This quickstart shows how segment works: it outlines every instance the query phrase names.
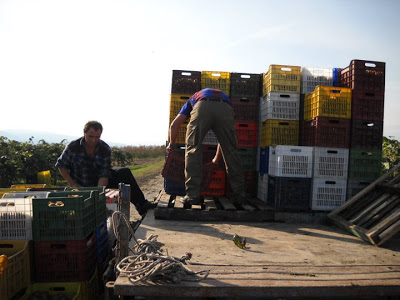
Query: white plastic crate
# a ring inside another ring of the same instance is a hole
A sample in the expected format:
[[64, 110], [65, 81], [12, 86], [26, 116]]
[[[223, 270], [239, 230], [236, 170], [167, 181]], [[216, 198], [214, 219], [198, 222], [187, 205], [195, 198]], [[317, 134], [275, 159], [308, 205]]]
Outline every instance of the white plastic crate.
[[212, 130], [209, 130], [205, 136], [203, 140], [202, 144], [209, 145], [216, 145], [218, 144], [218, 140], [216, 136]]
[[264, 202], [267, 202], [268, 192], [268, 174], [258, 174], [258, 185], [257, 194], [257, 198]]
[[312, 210], [319, 210], [330, 211], [335, 209], [343, 204], [346, 200], [347, 180], [341, 179], [335, 180], [331, 179], [313, 178], [312, 187]]
[[286, 177], [308, 178], [312, 178], [313, 154], [313, 147], [303, 146], [278, 145], [269, 147], [269, 162], [268, 173], [273, 176]]
[[320, 178], [343, 179], [347, 179], [348, 175], [349, 149], [343, 148], [314, 147], [314, 155], [313, 162], [314, 160], [313, 175], [314, 178]]
[[287, 93], [270, 92], [260, 100], [260, 112], [261, 122], [271, 119], [276, 120], [299, 120], [300, 106], [300, 94]]
[[312, 93], [315, 89], [315, 87], [319, 85], [326, 86], [333, 86], [333, 69], [329, 68], [301, 67], [301, 94]]
[[32, 240], [32, 218], [33, 214], [32, 203], [32, 198], [2, 198], [0, 201], [0, 240]]

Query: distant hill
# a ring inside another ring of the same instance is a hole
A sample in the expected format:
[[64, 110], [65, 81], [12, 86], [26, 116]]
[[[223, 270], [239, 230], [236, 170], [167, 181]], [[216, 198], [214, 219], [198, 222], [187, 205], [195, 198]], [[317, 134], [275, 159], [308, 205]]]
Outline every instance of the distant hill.
[[[0, 130], [0, 136], [3, 136], [11, 140], [14, 140], [20, 142], [28, 142], [31, 137], [33, 137], [33, 143], [38, 143], [41, 139], [48, 143], [59, 143], [64, 140], [67, 140], [68, 142], [80, 137], [81, 136], [70, 136], [53, 133], [37, 131], [23, 130]], [[111, 146], [125, 146], [124, 144], [118, 143], [106, 142]]]

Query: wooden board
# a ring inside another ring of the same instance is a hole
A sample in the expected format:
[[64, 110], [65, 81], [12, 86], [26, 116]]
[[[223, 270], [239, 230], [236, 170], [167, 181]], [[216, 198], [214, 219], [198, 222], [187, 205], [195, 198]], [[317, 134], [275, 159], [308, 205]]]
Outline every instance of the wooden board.
[[[154, 212], [155, 217], [159, 219], [172, 220], [186, 220], [209, 221], [238, 221], [255, 222], [272, 221], [274, 216], [272, 208], [256, 198], [247, 200], [249, 201], [241, 206], [233, 204], [227, 197], [205, 197], [204, 201], [204, 205], [194, 205], [186, 207], [179, 201], [180, 197], [170, 196], [168, 199], [168, 194], [163, 190], [157, 198], [162, 204], [157, 206]], [[167, 198], [170, 204], [167, 206]]]
[[[334, 227], [315, 224], [295, 224], [271, 222], [254, 223], [242, 222], [197, 222], [192, 219], [183, 221], [155, 219], [152, 210], [146, 217], [136, 233], [138, 238], [142, 239], [151, 234], [157, 234], [160, 242], [164, 245], [162, 249], [171, 256], [179, 257], [186, 252], [194, 254], [187, 267], [193, 271], [209, 270], [210, 274], [207, 279], [198, 282], [162, 283], [148, 282], [136, 285], [131, 284], [127, 278], [122, 276], [118, 277], [114, 284], [115, 294], [129, 296], [164, 297], [206, 297], [230, 299], [240, 297], [288, 298], [297, 297], [312, 297], [316, 299], [326, 297], [348, 297], [355, 299], [362, 297], [400, 296], [400, 267], [399, 260], [400, 240], [386, 249], [367, 245], [356, 237], [343, 232]], [[247, 238], [248, 249], [239, 249], [232, 241], [234, 233]]]
[[400, 164], [383, 175], [341, 206], [328, 214], [328, 217], [338, 226], [350, 232], [366, 241], [371, 243], [377, 246], [381, 245], [393, 236], [400, 231], [400, 190], [398, 183], [400, 180], [400, 175], [393, 176], [396, 171], [400, 168]]

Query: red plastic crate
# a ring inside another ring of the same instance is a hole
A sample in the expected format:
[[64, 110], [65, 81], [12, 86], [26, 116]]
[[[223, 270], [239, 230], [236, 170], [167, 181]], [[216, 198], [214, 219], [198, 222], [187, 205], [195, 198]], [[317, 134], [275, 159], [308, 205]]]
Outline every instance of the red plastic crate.
[[372, 150], [382, 150], [383, 130], [383, 121], [369, 120], [359, 120], [353, 119], [351, 123], [351, 145], [350, 143], [351, 148], [358, 148]]
[[211, 180], [209, 181], [208, 188], [205, 188], [204, 184], [205, 180], [203, 175], [203, 185], [201, 195], [206, 196], [223, 196], [225, 192], [225, 182], [226, 174], [224, 170], [214, 170], [211, 177]]
[[173, 150], [172, 149], [168, 155], [167, 154], [166, 160], [161, 173], [162, 176], [167, 179], [176, 182], [184, 182], [185, 180], [184, 170], [185, 168], [185, 151], [183, 147], [183, 149], [178, 147], [178, 149]]
[[373, 120], [384, 121], [384, 98], [383, 94], [365, 90], [352, 90], [352, 106], [351, 113], [352, 119], [365, 120]]
[[340, 148], [350, 148], [350, 132], [351, 120], [343, 118], [316, 117], [312, 120], [304, 121], [300, 122], [300, 145], [305, 146], [329, 147]]
[[[217, 145], [204, 145], [202, 146], [203, 158], [203, 165], [204, 165], [213, 161], [212, 160], [215, 156], [217, 149]], [[216, 169], [223, 170], [225, 170], [225, 164], [223, 158], [221, 157], [217, 165], [216, 164]]]
[[238, 147], [257, 147], [258, 125], [257, 123], [253, 122], [247, 122], [237, 121], [235, 122], [236, 134], [237, 132]]
[[383, 62], [361, 60], [355, 59], [350, 62], [349, 66], [341, 70], [340, 79], [340, 86], [350, 88], [354, 90], [363, 90], [374, 91], [383, 94], [385, 89], [385, 63]]
[[241, 121], [258, 122], [259, 116], [259, 97], [254, 97], [250, 98], [246, 97], [231, 97], [231, 104], [234, 110], [235, 115], [234, 117], [236, 121]]
[[96, 249], [95, 232], [83, 240], [65, 241], [34, 241], [34, 247], [36, 266], [36, 282], [72, 282], [89, 280], [95, 271], [97, 258], [96, 253]]

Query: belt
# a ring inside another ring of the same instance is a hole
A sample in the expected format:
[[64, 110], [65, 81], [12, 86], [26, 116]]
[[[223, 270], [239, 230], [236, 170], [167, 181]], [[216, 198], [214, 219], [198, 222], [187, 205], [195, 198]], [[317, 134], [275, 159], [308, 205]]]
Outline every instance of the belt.
[[221, 98], [215, 97], [204, 97], [206, 98], [202, 98], [201, 101], [207, 101], [222, 102], [227, 102], [225, 101]]

